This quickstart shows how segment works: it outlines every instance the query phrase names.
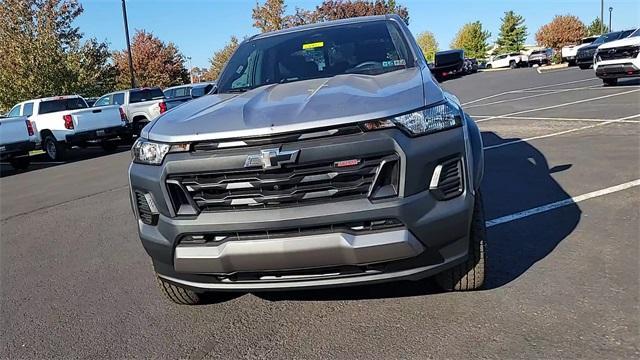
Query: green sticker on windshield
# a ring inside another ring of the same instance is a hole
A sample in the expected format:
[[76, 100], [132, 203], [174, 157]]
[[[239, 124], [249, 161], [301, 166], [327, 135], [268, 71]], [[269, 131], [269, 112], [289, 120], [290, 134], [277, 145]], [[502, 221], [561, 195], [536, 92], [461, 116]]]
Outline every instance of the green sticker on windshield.
[[317, 48], [323, 47], [324, 46], [324, 42], [320, 41], [321, 42], [316, 42], [304, 44], [302, 45], [303, 50], [307, 50]]

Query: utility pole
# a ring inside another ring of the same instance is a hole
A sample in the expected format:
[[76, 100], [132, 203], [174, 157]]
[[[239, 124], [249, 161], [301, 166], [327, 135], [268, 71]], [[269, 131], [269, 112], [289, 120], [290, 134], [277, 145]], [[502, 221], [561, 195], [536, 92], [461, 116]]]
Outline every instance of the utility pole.
[[609, 32], [613, 31], [612, 27], [612, 23], [611, 18], [612, 20], [612, 15], [613, 7], [609, 7]]
[[600, 34], [603, 34], [604, 32], [604, 0], [601, 0], [601, 14], [600, 18], [601, 22]]
[[122, 0], [122, 9], [123, 15], [126, 40], [128, 56], [128, 61], [130, 73], [131, 88], [136, 88], [132, 58], [132, 54], [130, 44], [127, 15], [126, 10], [125, 0]]
[[193, 68], [191, 62], [191, 57], [187, 57], [187, 59], [189, 63], [189, 71], [190, 79], [190, 83], [193, 84]]

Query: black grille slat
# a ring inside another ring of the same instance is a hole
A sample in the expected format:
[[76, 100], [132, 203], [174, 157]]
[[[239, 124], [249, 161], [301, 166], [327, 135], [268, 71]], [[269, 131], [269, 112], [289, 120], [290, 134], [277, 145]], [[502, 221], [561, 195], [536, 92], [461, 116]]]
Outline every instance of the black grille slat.
[[377, 171], [383, 161], [398, 161], [398, 155], [374, 156], [360, 159], [360, 164], [348, 167], [336, 167], [334, 162], [348, 159], [338, 159], [314, 163], [288, 164], [279, 169], [259, 170], [249, 170], [241, 169], [222, 172], [214, 172], [170, 175], [168, 181], [180, 183], [186, 192], [201, 211], [215, 211], [274, 208], [285, 206], [293, 206], [315, 202], [324, 202], [362, 198], [367, 196], [375, 179]]
[[636, 46], [625, 46], [627, 47], [622, 47], [611, 49], [605, 49], [599, 50], [598, 55], [600, 59], [605, 61], [608, 60], [622, 59], [635, 58], [637, 57], [640, 49], [640, 47]]

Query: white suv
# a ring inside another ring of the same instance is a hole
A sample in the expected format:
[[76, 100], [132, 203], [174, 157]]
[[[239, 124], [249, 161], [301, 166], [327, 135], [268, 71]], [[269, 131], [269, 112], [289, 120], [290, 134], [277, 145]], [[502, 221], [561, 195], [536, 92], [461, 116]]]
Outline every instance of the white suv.
[[612, 86], [617, 84], [618, 78], [635, 77], [640, 77], [640, 29], [636, 29], [629, 37], [603, 44], [598, 48], [594, 58], [594, 68], [597, 76], [603, 80], [605, 86]]

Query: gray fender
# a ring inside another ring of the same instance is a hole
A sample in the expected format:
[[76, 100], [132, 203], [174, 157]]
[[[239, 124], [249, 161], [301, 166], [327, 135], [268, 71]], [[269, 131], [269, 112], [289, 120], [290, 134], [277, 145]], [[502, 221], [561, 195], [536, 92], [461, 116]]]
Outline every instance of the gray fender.
[[473, 164], [472, 168], [474, 173], [473, 176], [473, 183], [475, 190], [479, 189], [484, 173], [484, 153], [481, 133], [477, 125], [469, 115], [465, 114], [464, 118], [467, 126], [472, 160]]

